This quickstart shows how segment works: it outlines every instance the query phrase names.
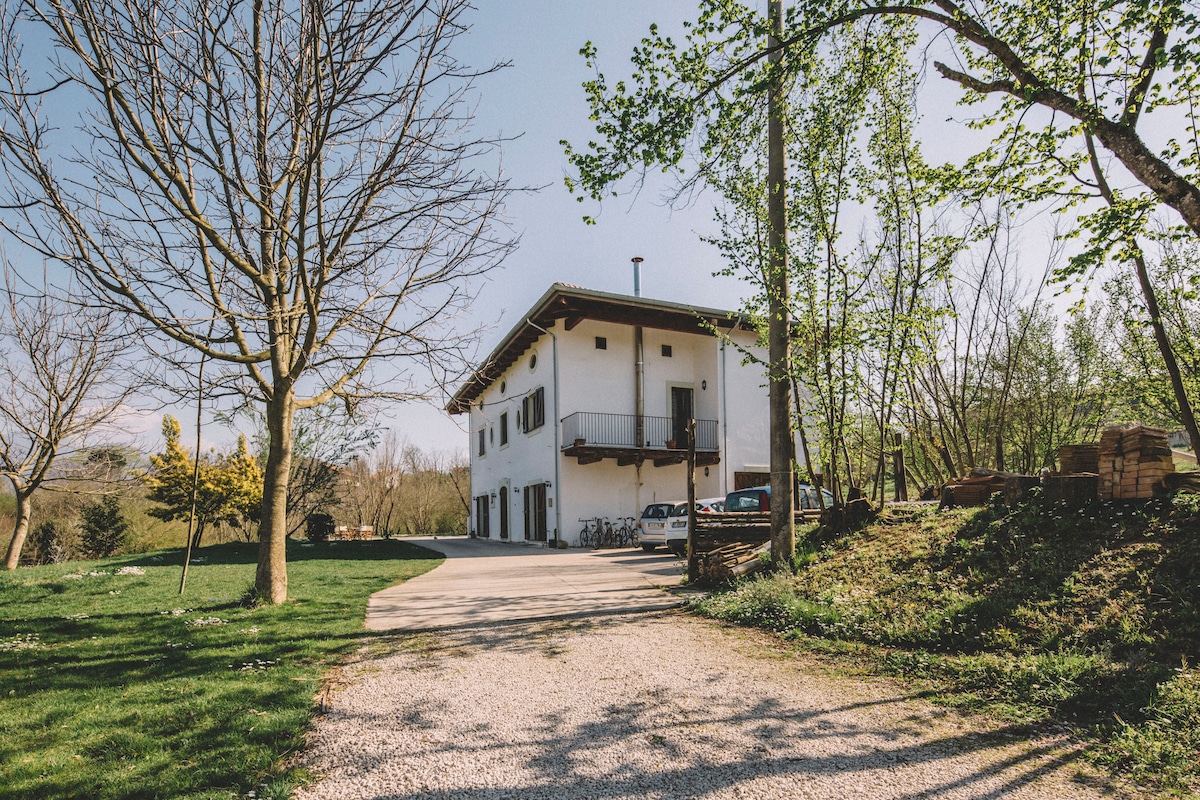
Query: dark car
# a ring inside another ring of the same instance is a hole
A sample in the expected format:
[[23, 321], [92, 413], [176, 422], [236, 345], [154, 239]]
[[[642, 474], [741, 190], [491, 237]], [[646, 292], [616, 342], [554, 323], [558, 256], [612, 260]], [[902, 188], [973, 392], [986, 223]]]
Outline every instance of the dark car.
[[[724, 510], [728, 512], [766, 512], [770, 510], [771, 486], [760, 486], [738, 490], [727, 495]], [[799, 484], [796, 488], [796, 496], [800, 509], [820, 509], [816, 487], [806, 484]], [[820, 490], [826, 508], [831, 507], [834, 499], [832, 493], [825, 489]]]

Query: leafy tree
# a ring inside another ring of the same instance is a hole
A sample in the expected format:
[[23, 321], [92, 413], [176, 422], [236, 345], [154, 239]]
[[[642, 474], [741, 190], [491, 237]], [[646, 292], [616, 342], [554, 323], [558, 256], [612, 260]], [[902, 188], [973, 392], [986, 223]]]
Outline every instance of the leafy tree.
[[[725, 0], [701, 0], [699, 15], [680, 44], [653, 28], [633, 52], [633, 78], [610, 86], [602, 73], [585, 85], [599, 136], [585, 148], [567, 150], [578, 174], [567, 182], [599, 199], [632, 172], [638, 182], [648, 168], [678, 167], [694, 152], [699, 165], [684, 182], [698, 181], [727, 153], [735, 116], [770, 90], [768, 61], [783, 51], [782, 69], [803, 73], [813, 53], [864, 19], [907, 18], [948, 46], [947, 58], [934, 63], [938, 73], [961, 88], [965, 103], [984, 105], [975, 126], [993, 131], [992, 140], [965, 164], [958, 188], [972, 202], [1002, 191], [1016, 204], [1051, 201], [1076, 214], [1089, 238], [1083, 250], [1058, 274], [1063, 280], [1083, 275], [1111, 256], [1131, 265], [1146, 304], [1147, 316], [1181, 416], [1195, 444], [1200, 438], [1172, 341], [1164, 325], [1139, 243], [1157, 210], [1171, 213], [1180, 236], [1200, 237], [1200, 119], [1200, 44], [1195, 35], [1200, 19], [1193, 5], [1174, 0], [1117, 2], [1099, 5], [1087, 0], [1047, 3], [995, 0], [965, 5], [949, 0], [914, 0], [882, 5], [863, 0], [802, 0], [795, 5], [784, 34], [768, 42], [769, 21], [742, 4]], [[1132, 188], [1115, 185], [1112, 175], [1133, 178]], [[598, 54], [589, 43], [582, 52], [592, 65]]]
[[[1105, 288], [1108, 299], [1107, 321], [1113, 334], [1115, 357], [1109, 364], [1112, 382], [1127, 401], [1122, 411], [1122, 418], [1152, 422], [1170, 427], [1180, 427], [1184, 424], [1170, 378], [1157, 354], [1153, 333], [1146, 324], [1147, 313], [1138, 288], [1130, 276], [1119, 275], [1107, 282]], [[1153, 282], [1160, 287], [1160, 318], [1175, 347], [1181, 369], [1181, 376], [1190, 397], [1200, 396], [1200, 273], [1195, 268], [1200, 248], [1194, 245], [1185, 246], [1168, 240], [1162, 243], [1160, 256], [1149, 265]]]
[[116, 495], [109, 494], [95, 502], [84, 505], [80, 510], [80, 523], [82, 547], [91, 557], [102, 558], [118, 553], [125, 544], [130, 525], [122, 513], [119, 500]]
[[259, 512], [262, 498], [262, 474], [258, 460], [250, 454], [245, 436], [239, 438], [236, 450], [230, 454], [205, 454], [201, 456], [198, 473], [194, 457], [181, 445], [181, 426], [174, 417], [166, 415], [162, 427], [166, 447], [162, 453], [150, 456], [151, 468], [146, 478], [149, 499], [162, 506], [149, 511], [151, 516], [167, 521], [189, 518], [193, 511], [193, 475], [197, 476], [195, 483], [195, 527], [191, 547], [198, 547], [208, 526], [218, 524], [236, 526], [245, 524]]
[[[296, 411], [340, 399], [352, 406], [366, 397], [413, 398], [432, 390], [407, 371], [433, 372], [435, 382], [463, 369], [469, 336], [449, 323], [470, 298], [470, 281], [497, 265], [514, 245], [498, 214], [509, 189], [504, 179], [486, 172], [500, 141], [471, 134], [474, 81], [502, 65], [473, 70], [454, 59], [453, 42], [467, 31], [468, 0], [355, 3], [278, 0], [151, 0], [150, 4], [108, 0], [21, 0], [9, 5], [0, 55], [0, 111], [8, 230], [28, 247], [74, 269], [98, 299], [141, 320], [188, 358], [208, 360], [225, 370], [212, 383], [235, 388], [264, 411], [271, 439], [265, 470], [255, 591], [275, 605], [287, 599], [287, 503]], [[77, 120], [76, 138], [57, 135]]]

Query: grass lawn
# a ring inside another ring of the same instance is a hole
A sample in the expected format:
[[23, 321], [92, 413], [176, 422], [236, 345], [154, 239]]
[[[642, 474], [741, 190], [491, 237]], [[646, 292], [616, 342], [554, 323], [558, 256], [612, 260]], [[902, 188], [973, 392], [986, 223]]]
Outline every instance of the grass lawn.
[[442, 559], [429, 551], [392, 540], [313, 545], [289, 542], [289, 603], [279, 607], [245, 608], [239, 602], [254, 580], [256, 545], [221, 545], [202, 549], [190, 569], [185, 595], [178, 595], [181, 552], [169, 551], [24, 569], [0, 575], [0, 796], [7, 798], [171, 798], [284, 797], [304, 775], [287, 766], [288, 757], [301, 748], [324, 673], [370, 635], [362, 627], [368, 594], [433, 569]]
[[1180, 494], [1172, 501], [1098, 503], [1078, 510], [1032, 501], [1012, 510], [998, 504], [979, 509], [887, 515], [859, 532], [811, 530], [801, 543], [795, 572], [747, 580], [694, 603], [698, 611], [721, 619], [775, 630], [804, 649], [829, 654], [833, 660], [897, 677], [912, 686], [924, 685], [942, 702], [1019, 721], [1068, 727], [1090, 742], [1089, 755], [1140, 786], [1139, 796], [1200, 797], [1200, 516], [1200, 497]]

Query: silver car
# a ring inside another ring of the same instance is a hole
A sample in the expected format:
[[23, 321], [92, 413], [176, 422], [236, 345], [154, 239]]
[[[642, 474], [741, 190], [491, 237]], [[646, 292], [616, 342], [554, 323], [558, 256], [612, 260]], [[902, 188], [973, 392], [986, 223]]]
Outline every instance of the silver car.
[[[667, 524], [665, 545], [676, 555], [686, 555], [688, 532], [688, 520], [687, 503], [683, 502], [676, 505], [672, 512]], [[697, 513], [705, 514], [710, 513], [718, 513], [724, 510], [724, 497], [697, 499], [696, 506]]]
[[666, 531], [669, 518], [673, 510], [680, 505], [680, 501], [666, 501], [652, 503], [645, 508], [639, 521], [638, 528], [639, 543], [644, 551], [651, 552], [658, 546], [666, 543]]

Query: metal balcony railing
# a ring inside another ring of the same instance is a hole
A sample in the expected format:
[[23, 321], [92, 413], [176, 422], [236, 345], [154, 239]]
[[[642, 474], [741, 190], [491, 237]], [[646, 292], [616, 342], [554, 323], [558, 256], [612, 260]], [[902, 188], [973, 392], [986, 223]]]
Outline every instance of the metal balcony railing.
[[[627, 448], [637, 448], [637, 415], [632, 415], [591, 412], [576, 412], [562, 419], [562, 449], [574, 448], [580, 439], [586, 447]], [[676, 426], [674, 418], [643, 416], [643, 449], [673, 449], [687, 448], [682, 432], [686, 423], [681, 420]], [[716, 420], [704, 420], [696, 419], [696, 451], [715, 452], [719, 450]]]

